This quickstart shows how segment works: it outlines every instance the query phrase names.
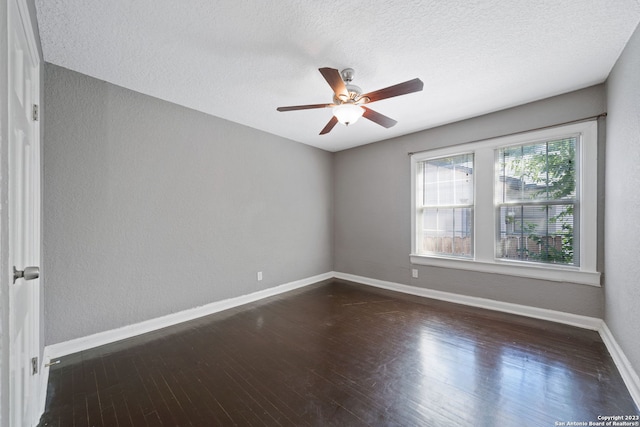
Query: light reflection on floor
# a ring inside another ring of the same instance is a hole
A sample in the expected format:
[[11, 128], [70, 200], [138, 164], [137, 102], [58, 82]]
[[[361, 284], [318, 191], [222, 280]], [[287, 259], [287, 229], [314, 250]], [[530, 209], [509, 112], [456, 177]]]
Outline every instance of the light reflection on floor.
[[[481, 400], [486, 404], [481, 408], [475, 408], [468, 413], [485, 414], [482, 420], [466, 420], [477, 425], [489, 425], [511, 419], [514, 424], [526, 425], [526, 419], [541, 419], [548, 417], [552, 423], [556, 420], [553, 414], [561, 414], [568, 419], [559, 421], [587, 419], [584, 413], [573, 412], [571, 403], [581, 392], [573, 372], [560, 362], [514, 346], [482, 346], [472, 339], [461, 338], [454, 335], [434, 334], [434, 330], [426, 330], [420, 335], [419, 355], [422, 370], [429, 375], [423, 375], [421, 405], [425, 407], [436, 404], [446, 407], [448, 396], [456, 396], [455, 402], [451, 402], [451, 409], [458, 411], [460, 407], [477, 405], [481, 401], [473, 396], [480, 393], [494, 398]], [[519, 400], [510, 397], [524, 395], [530, 396], [526, 406]], [[469, 402], [460, 402], [466, 396]], [[465, 415], [457, 413], [457, 419]]]

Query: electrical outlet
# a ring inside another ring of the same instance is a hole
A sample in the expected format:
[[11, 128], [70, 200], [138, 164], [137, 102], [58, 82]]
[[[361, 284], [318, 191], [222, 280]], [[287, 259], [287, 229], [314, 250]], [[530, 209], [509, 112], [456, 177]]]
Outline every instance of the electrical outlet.
[[418, 270], [416, 269], [412, 269], [412, 277], [414, 278], [418, 278]]
[[258, 273], [257, 271], [257, 280], [260, 281], [263, 279], [263, 274], [260, 270]]

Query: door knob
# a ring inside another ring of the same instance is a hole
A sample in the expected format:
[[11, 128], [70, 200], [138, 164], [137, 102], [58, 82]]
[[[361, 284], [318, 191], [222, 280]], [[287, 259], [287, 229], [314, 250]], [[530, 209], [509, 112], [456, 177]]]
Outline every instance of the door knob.
[[20, 278], [24, 278], [26, 280], [31, 280], [35, 279], [39, 277], [39, 267], [33, 266], [27, 267], [23, 270], [17, 270], [15, 266], [13, 268], [14, 275], [13, 278], [13, 282], [15, 285], [15, 281]]

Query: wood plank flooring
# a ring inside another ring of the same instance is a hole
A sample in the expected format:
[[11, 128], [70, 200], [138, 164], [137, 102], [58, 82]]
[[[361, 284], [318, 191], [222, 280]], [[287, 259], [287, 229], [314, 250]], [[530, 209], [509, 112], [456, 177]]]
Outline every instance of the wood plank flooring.
[[384, 291], [340, 280], [332, 280], [127, 340], [68, 356], [51, 368], [45, 412], [39, 426], [79, 427], [92, 426], [519, 426], [555, 426], [569, 422], [597, 422], [599, 415], [638, 415], [638, 411], [598, 333], [549, 322]]

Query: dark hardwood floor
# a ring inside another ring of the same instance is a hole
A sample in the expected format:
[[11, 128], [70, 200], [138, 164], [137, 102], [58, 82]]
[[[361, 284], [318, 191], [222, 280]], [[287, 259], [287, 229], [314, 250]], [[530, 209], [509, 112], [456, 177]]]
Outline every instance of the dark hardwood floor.
[[638, 411], [599, 335], [593, 331], [523, 317], [399, 294], [338, 280], [332, 280], [165, 329], [65, 357], [50, 372], [46, 408], [40, 426], [303, 426], [554, 426], [569, 422], [598, 422], [598, 415], [638, 415]]

